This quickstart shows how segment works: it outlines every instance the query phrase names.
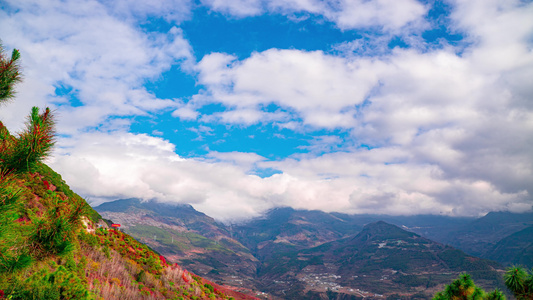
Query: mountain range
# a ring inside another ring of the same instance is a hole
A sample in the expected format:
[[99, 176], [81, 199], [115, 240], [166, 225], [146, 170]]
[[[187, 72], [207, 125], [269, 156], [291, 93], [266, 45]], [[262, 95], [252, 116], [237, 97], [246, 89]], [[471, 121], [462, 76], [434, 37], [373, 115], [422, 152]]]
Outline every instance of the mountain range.
[[[533, 214], [491, 213], [481, 218], [455, 218], [443, 216], [409, 216], [351, 215], [318, 211], [295, 210], [291, 208], [276, 208], [261, 217], [237, 224], [222, 224], [187, 205], [174, 205], [134, 199], [126, 199], [102, 204], [94, 208], [103, 216], [122, 223], [126, 232], [183, 266], [218, 283], [230, 284], [265, 292], [265, 297], [285, 299], [306, 299], [330, 297], [344, 299], [387, 296], [430, 299], [433, 293], [462, 272], [469, 271], [481, 286], [502, 287], [501, 278], [502, 266], [519, 262], [531, 268], [531, 250], [530, 227], [533, 223]], [[481, 247], [470, 237], [475, 236], [483, 243]]]

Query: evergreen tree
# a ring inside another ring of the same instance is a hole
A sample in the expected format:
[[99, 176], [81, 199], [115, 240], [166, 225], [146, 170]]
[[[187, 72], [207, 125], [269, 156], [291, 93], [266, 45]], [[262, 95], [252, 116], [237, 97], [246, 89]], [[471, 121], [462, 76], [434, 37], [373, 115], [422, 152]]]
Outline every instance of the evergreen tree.
[[533, 274], [518, 266], [514, 266], [509, 268], [505, 274], [504, 277], [506, 287], [509, 289], [518, 300], [533, 300]]
[[9, 59], [4, 55], [4, 51], [2, 46], [0, 43], [0, 104], [4, 103], [14, 97], [14, 88], [17, 83], [21, 81], [20, 68], [18, 61], [20, 57], [19, 51], [15, 49], [12, 52], [11, 58]]
[[[26, 130], [16, 136], [11, 135], [7, 128], [0, 121], [0, 180], [12, 174], [23, 172], [31, 172], [34, 168], [36, 164], [48, 156], [54, 143], [54, 118], [50, 109], [47, 107], [41, 115], [37, 107], [33, 107], [26, 124]], [[0, 43], [0, 104], [4, 103], [13, 98], [15, 93], [15, 85], [21, 81], [20, 68], [18, 62], [20, 58], [20, 54], [18, 50], [14, 49], [10, 59], [4, 53], [3, 48]]]
[[501, 291], [497, 290], [487, 294], [484, 290], [476, 286], [471, 278], [469, 274], [464, 273], [458, 276], [460, 277], [454, 281], [450, 284], [445, 287], [444, 291], [439, 292], [434, 296], [433, 300], [483, 300], [487, 299], [494, 300], [505, 300], [505, 297]]

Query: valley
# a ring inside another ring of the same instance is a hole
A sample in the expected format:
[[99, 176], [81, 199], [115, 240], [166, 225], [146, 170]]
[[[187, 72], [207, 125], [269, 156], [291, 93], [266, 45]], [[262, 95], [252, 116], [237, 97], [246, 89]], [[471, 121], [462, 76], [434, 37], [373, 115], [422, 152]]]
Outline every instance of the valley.
[[[127, 199], [103, 204], [95, 208], [103, 217], [121, 223], [123, 230], [180, 265], [215, 282], [240, 287], [245, 291], [266, 299], [319, 299], [324, 296], [336, 299], [361, 299], [410, 298], [431, 299], [432, 295], [463, 272], [469, 272], [480, 286], [490, 288], [503, 288], [501, 276], [506, 261], [498, 262], [470, 255], [455, 247], [450, 241], [466, 239], [456, 233], [473, 234], [483, 226], [471, 226], [472, 232], [464, 231], [472, 223], [489, 223], [498, 228], [498, 218], [488, 214], [488, 220], [469, 218], [454, 218], [438, 216], [416, 216], [406, 217], [371, 215], [351, 215], [279, 208], [270, 211], [263, 217], [239, 224], [222, 224], [187, 205], [174, 205], [152, 202], [142, 202], [137, 199]], [[523, 214], [515, 218], [515, 223], [509, 223], [509, 216], [503, 218], [509, 239], [531, 224], [531, 214]], [[525, 240], [516, 254], [526, 261], [530, 251]], [[493, 257], [506, 246], [503, 239], [497, 249], [487, 252]], [[529, 234], [527, 230], [521, 236]]]

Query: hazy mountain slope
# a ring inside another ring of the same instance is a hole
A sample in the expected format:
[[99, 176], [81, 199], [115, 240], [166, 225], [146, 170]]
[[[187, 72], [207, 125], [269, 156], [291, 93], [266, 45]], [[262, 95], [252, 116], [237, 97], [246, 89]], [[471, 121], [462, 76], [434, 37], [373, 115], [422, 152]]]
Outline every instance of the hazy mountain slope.
[[400, 227], [405, 230], [411, 231], [429, 239], [445, 244], [450, 233], [467, 224], [475, 220], [475, 218], [469, 217], [454, 217], [435, 215], [425, 215], [403, 216], [394, 216], [376, 215], [371, 223], [380, 220], [382, 220], [386, 222]]
[[208, 299], [214, 297], [226, 299], [231, 296], [237, 299], [250, 299], [254, 298], [236, 292], [226, 287], [220, 286], [188, 272], [179, 266], [168, 264], [164, 257], [124, 233], [109, 229], [98, 214], [80, 197], [71, 191], [59, 175], [43, 164], [38, 164], [33, 173], [24, 173], [1, 177], [0, 185], [0, 290], [7, 299], [166, 299], [180, 297], [184, 299]]
[[485, 255], [486, 257], [500, 262], [507, 265], [522, 265], [528, 268], [533, 268], [533, 225], [520, 231], [514, 233], [502, 239], [489, 251]]
[[489, 251], [501, 240], [510, 235], [533, 225], [533, 213], [490, 212], [486, 215], [469, 223], [464, 225], [455, 231], [451, 232], [445, 242], [470, 254], [481, 257], [485, 257], [485, 254]]
[[271, 252], [278, 248], [282, 251], [316, 246], [323, 243], [351, 235], [359, 232], [364, 225], [382, 220], [439, 242], [444, 242], [451, 232], [476, 219], [472, 218], [457, 218], [445, 216], [426, 215], [404, 216], [372, 215], [368, 214], [362, 215], [351, 215], [339, 213], [328, 213], [320, 211], [295, 210], [291, 208], [277, 208], [268, 212], [263, 217], [251, 220], [242, 224], [233, 225], [235, 237], [250, 249], [255, 254], [260, 257], [266, 257]]
[[173, 261], [200, 275], [208, 277], [218, 282], [236, 285], [242, 287], [253, 288], [256, 284], [254, 279], [258, 262], [248, 249], [230, 236], [228, 229], [204, 214], [197, 211], [189, 205], [173, 205], [149, 201], [143, 202], [138, 199], [125, 199], [102, 204], [94, 208], [104, 217], [111, 219], [120, 224], [125, 231]]
[[243, 224], [233, 225], [233, 234], [242, 244], [247, 246], [256, 257], [261, 260], [268, 259], [275, 253], [289, 252], [316, 246], [331, 241], [359, 232], [361, 228], [350, 216], [341, 214], [331, 214], [320, 211], [315, 211], [295, 210], [291, 208], [278, 208], [270, 211], [263, 217], [252, 220]]

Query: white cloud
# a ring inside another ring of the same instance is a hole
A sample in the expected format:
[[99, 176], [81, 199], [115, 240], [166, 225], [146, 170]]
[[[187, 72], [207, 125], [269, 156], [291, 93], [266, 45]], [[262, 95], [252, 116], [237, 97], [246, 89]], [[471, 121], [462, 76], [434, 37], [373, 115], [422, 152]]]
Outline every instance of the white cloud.
[[343, 29], [368, 27], [369, 26], [380, 26], [386, 31], [392, 31], [397, 30], [413, 22], [420, 22], [428, 10], [419, 2], [414, 0], [389, 1], [385, 0], [363, 1], [353, 1], [345, 0], [340, 2], [339, 11], [326, 12], [326, 16], [330, 15], [331, 19], [335, 20], [338, 26]]
[[185, 106], [182, 106], [173, 112], [172, 115], [173, 117], [177, 117], [181, 119], [182, 120], [196, 120], [200, 114], [193, 108]]
[[[228, 117], [223, 120], [229, 122], [251, 124], [259, 121], [261, 116], [268, 116], [260, 111], [261, 107], [273, 103], [285, 108], [294, 109], [303, 119], [304, 123], [312, 126], [332, 128], [354, 126], [355, 106], [362, 103], [377, 81], [376, 72], [380, 72], [380, 62], [370, 60], [349, 61], [319, 52], [308, 52], [296, 50], [282, 50], [273, 49], [260, 53], [255, 53], [249, 58], [240, 62], [235, 61], [234, 57], [217, 53], [206, 56], [198, 63], [199, 81], [207, 87], [214, 102], [219, 102], [229, 107], [234, 107], [239, 110], [226, 113]], [[232, 117], [239, 112], [239, 117]]]
[[[164, 33], [155, 33], [147, 34], [140, 31], [134, 25], [124, 21], [109, 12], [108, 8], [95, 1], [51, 1], [11, 1], [0, 14], [0, 35], [5, 45], [18, 48], [21, 52], [25, 81], [19, 88], [20, 92], [18, 99], [10, 105], [8, 115], [2, 110], [2, 118], [11, 127], [19, 128], [22, 121], [20, 116], [27, 113], [15, 114], [11, 112], [29, 111], [29, 107], [59, 104], [56, 108], [61, 117], [58, 122], [59, 133], [73, 133], [89, 126], [97, 126], [111, 115], [125, 116], [130, 115], [141, 115], [175, 105], [174, 101], [156, 98], [143, 87], [144, 80], [155, 78], [175, 64], [192, 59], [191, 50], [180, 29], [175, 27]], [[56, 95], [55, 90], [58, 86], [71, 90], [72, 95]], [[83, 106], [67, 105], [69, 97], [75, 97]]]
[[259, 15], [262, 11], [262, 5], [261, 0], [233, 0], [229, 1], [223, 0], [202, 0], [203, 4], [210, 7], [212, 10], [226, 14], [238, 17], [242, 17], [253, 16]]
[[304, 13], [322, 16], [326, 19], [335, 23], [341, 30], [361, 28], [378, 27], [388, 32], [396, 32], [400, 29], [407, 26], [412, 25], [420, 26], [427, 11], [426, 7], [416, 0], [398, 0], [394, 1], [380, 0], [372, 0], [368, 1], [360, 0], [344, 0], [340, 1], [326, 0], [234, 0], [230, 1], [214, 0], [202, 0], [203, 4], [209, 6], [212, 10], [238, 17], [258, 16], [266, 11], [279, 13], [290, 16], [294, 14]]
[[147, 17], [161, 17], [170, 22], [174, 22], [179, 23], [190, 18], [192, 5], [191, 0], [169, 0], [147, 1], [117, 0], [102, 0], [101, 2], [105, 4], [111, 12], [112, 14], [129, 18], [132, 20], [144, 19]]
[[[386, 164], [390, 162], [409, 160], [410, 152], [397, 149], [382, 149], [362, 150], [351, 153], [337, 153], [297, 160], [288, 159], [284, 161], [270, 162], [254, 153], [210, 153], [208, 160], [184, 159], [174, 153], [174, 145], [160, 138], [121, 132], [81, 134], [74, 140], [62, 140], [58, 152], [50, 163], [74, 189], [96, 203], [112, 199], [134, 197], [170, 202], [191, 203], [196, 208], [222, 221], [240, 220], [259, 215], [267, 209], [281, 205], [287, 205], [302, 209], [319, 209], [327, 211], [341, 211], [349, 213], [382, 213], [397, 214], [430, 213], [454, 215], [473, 215], [494, 210], [525, 208], [530, 201], [526, 191], [507, 193], [502, 192], [489, 182], [481, 180], [469, 181], [445, 178], [443, 171], [436, 165], [420, 165], [404, 163]], [[267, 178], [248, 175], [249, 171], [257, 166], [278, 168], [284, 172]]]
[[[157, 77], [175, 63], [186, 62], [185, 67], [193, 69], [192, 51], [178, 27], [166, 33], [145, 34], [127, 18], [96, 1], [85, 1], [81, 7], [70, 1], [11, 2], [10, 6], [22, 9], [0, 12], [0, 35], [8, 47], [17, 46], [22, 51], [26, 77], [17, 101], [1, 111], [2, 121], [20, 122], [31, 106], [69, 101], [69, 95], [55, 96], [55, 87], [64, 84], [85, 106], [58, 106], [61, 133], [73, 133], [72, 139], [61, 138], [52, 165], [75, 190], [95, 201], [134, 197], [192, 204], [197, 208], [221, 220], [252, 217], [274, 206], [287, 205], [297, 208], [358, 213], [389, 213], [393, 214], [438, 213], [453, 215], [475, 215], [493, 210], [527, 210], [532, 206], [533, 158], [533, 87], [529, 82], [533, 75], [531, 3], [495, 1], [457, 1], [453, 3], [452, 25], [472, 43], [460, 53], [450, 46], [425, 51], [398, 49], [375, 56], [337, 56], [319, 51], [269, 49], [242, 60], [224, 53], [213, 53], [204, 57], [194, 68], [198, 72], [199, 82], [205, 89], [185, 104], [177, 100], [158, 99], [141, 87], [144, 80]], [[271, 162], [256, 154], [235, 152], [210, 152], [205, 158], [185, 159], [175, 154], [175, 146], [162, 138], [127, 133], [129, 119], [108, 117], [150, 114], [173, 108], [173, 115], [184, 120], [199, 120], [206, 125], [189, 128], [201, 138], [214, 133], [208, 121], [242, 126], [261, 123], [306, 133], [323, 130], [308, 149], [310, 153]], [[427, 8], [416, 1], [398, 1], [383, 9], [384, 1], [322, 2], [311, 0], [280, 2], [270, 1], [208, 2], [214, 10], [238, 16], [254, 15], [263, 9], [273, 9], [284, 14], [303, 12], [323, 15], [343, 29], [376, 26], [392, 32], [406, 26], [419, 26]], [[271, 168], [283, 172], [266, 178], [250, 175], [257, 168]], [[214, 103], [221, 104], [226, 110], [202, 114], [201, 107]], [[332, 128], [347, 132], [347, 141], [325, 136]], [[79, 133], [83, 128], [105, 124], [104, 132]], [[165, 5], [145, 8], [151, 14], [160, 14]], [[131, 17], [143, 12], [132, 10]]]
[[[461, 53], [451, 46], [423, 51], [412, 49], [399, 49], [373, 57], [339, 57], [321, 52], [270, 49], [239, 61], [235, 57], [217, 53], [205, 57], [198, 65], [200, 80], [207, 88], [208, 95], [202, 95], [202, 101], [220, 103], [232, 108], [229, 112], [242, 118], [227, 118], [222, 121], [246, 125], [273, 121], [264, 118], [261, 109], [270, 103], [276, 103], [292, 116], [276, 122], [279, 126], [294, 129], [305, 125], [318, 128], [351, 130], [354, 143], [379, 147], [368, 153], [387, 154], [387, 159], [379, 160], [357, 148], [343, 149], [351, 152], [349, 161], [342, 155], [327, 155], [322, 158], [306, 156], [263, 165], [284, 171], [283, 176], [292, 175], [291, 183], [281, 198], [295, 206], [345, 210], [359, 212], [419, 213], [474, 214], [495, 210], [531, 209], [533, 191], [529, 183], [533, 181], [533, 123], [532, 86], [524, 79], [533, 74], [533, 59], [532, 46], [533, 22], [530, 17], [533, 7], [532, 3], [508, 2], [458, 1], [451, 16], [453, 24], [472, 44]], [[323, 207], [319, 202], [325, 190], [336, 202]], [[307, 192], [300, 195], [289, 192], [296, 186]], [[302, 0], [299, 4], [311, 7], [314, 2]], [[340, 183], [361, 189], [356, 193]]]

